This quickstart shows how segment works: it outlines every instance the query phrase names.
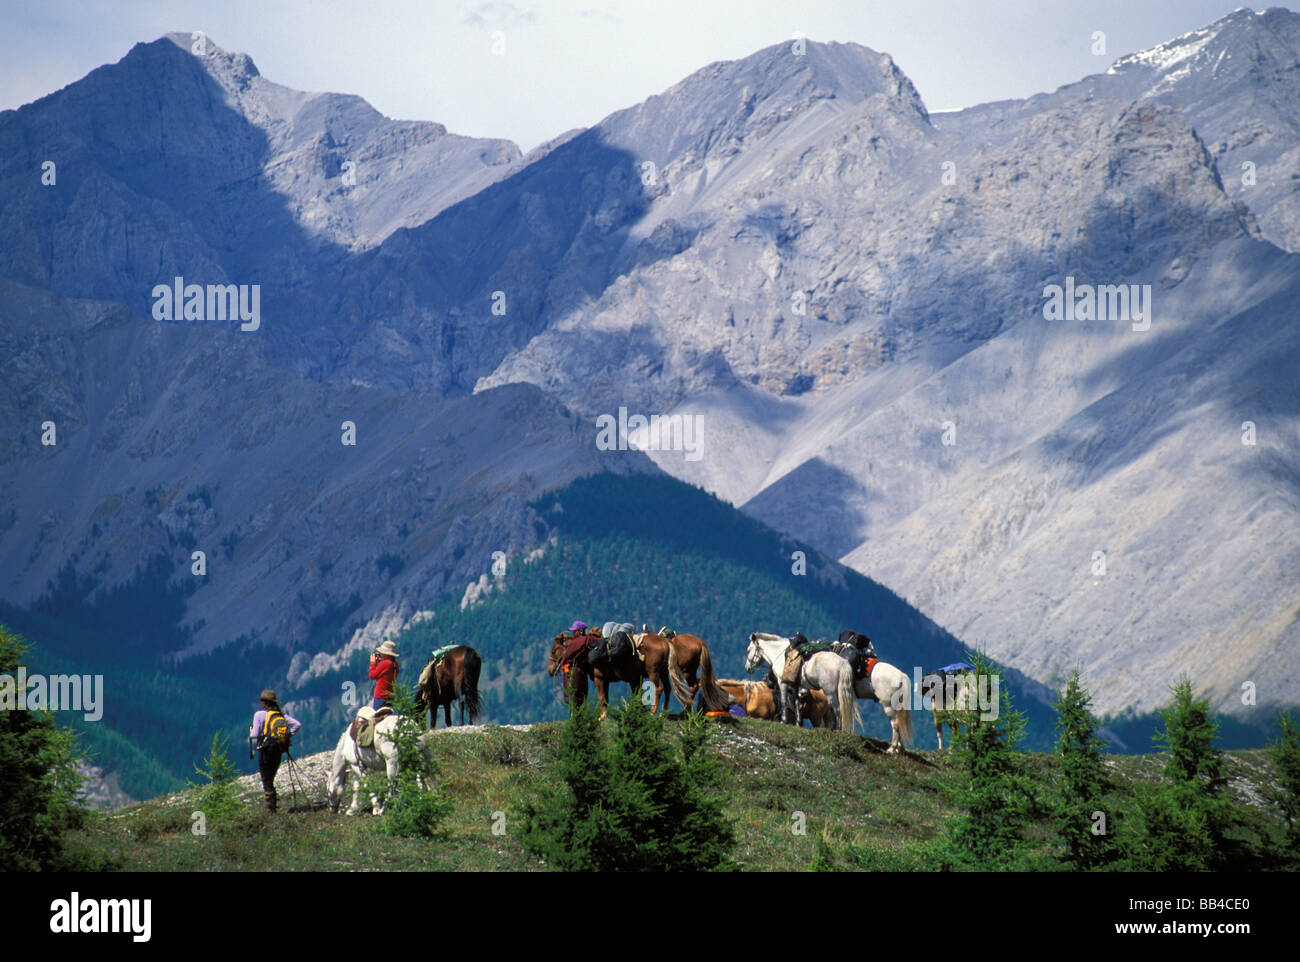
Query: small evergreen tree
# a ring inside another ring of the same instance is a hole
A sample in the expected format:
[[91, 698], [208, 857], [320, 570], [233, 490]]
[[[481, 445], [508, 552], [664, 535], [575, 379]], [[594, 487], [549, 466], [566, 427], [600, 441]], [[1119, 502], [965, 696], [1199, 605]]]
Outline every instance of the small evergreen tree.
[[221, 733], [217, 732], [213, 736], [206, 770], [195, 765], [195, 772], [207, 780], [207, 785], [190, 782], [192, 788], [200, 789], [197, 801], [209, 824], [216, 830], [228, 827], [248, 812], [234, 782], [239, 772], [228, 756], [228, 742]]
[[1225, 796], [1227, 781], [1222, 753], [1214, 745], [1218, 727], [1210, 712], [1208, 699], [1194, 699], [1189, 679], [1183, 677], [1172, 690], [1174, 697], [1169, 707], [1160, 711], [1165, 726], [1154, 739], [1167, 750], [1163, 785], [1138, 789], [1132, 837], [1127, 840], [1128, 868], [1140, 871], [1209, 871], [1227, 868], [1239, 854], [1237, 842], [1229, 836], [1236, 820], [1230, 800]]
[[1269, 793], [1269, 799], [1281, 809], [1285, 825], [1285, 834], [1280, 857], [1281, 864], [1292, 869], [1300, 865], [1300, 728], [1288, 712], [1280, 712], [1277, 721], [1280, 736], [1268, 746], [1278, 778], [1277, 786]]
[[[87, 814], [78, 803], [84, 779], [77, 768], [81, 757], [73, 731], [56, 724], [50, 713], [13, 709], [0, 710], [0, 871], [75, 871], [87, 867], [70, 854], [66, 845], [68, 833], [84, 826]], [[0, 625], [0, 675], [5, 675], [12, 692], [16, 672], [30, 648], [17, 636]]]
[[[1102, 757], [1101, 745], [1095, 734], [1097, 722], [1090, 710], [1091, 696], [1080, 684], [1079, 671], [1075, 668], [1056, 704], [1060, 775], [1055, 803], [1055, 817], [1064, 847], [1063, 860], [1073, 868], [1087, 871], [1096, 869], [1115, 861], [1116, 851], [1112, 836], [1114, 813], [1107, 809], [1104, 798], [1112, 787]], [[1104, 833], [1095, 834], [1094, 812], [1101, 811], [1106, 819]]]
[[1023, 845], [1025, 828], [1038, 803], [1014, 751], [1024, 736], [1025, 717], [1013, 709], [1007, 691], [994, 667], [982, 653], [970, 656], [977, 679], [998, 678], [997, 718], [982, 719], [978, 707], [961, 711], [963, 723], [954, 734], [952, 760], [967, 773], [954, 795], [961, 812], [947, 822], [947, 838], [936, 848], [945, 867], [981, 870], [1003, 870], [1021, 867], [1024, 859]]
[[384, 775], [371, 777], [382, 780], [376, 793], [386, 796], [383, 830], [389, 834], [406, 837], [435, 838], [441, 835], [444, 822], [455, 805], [439, 787], [437, 766], [426, 747], [424, 737], [427, 730], [427, 715], [416, 702], [414, 689], [395, 683], [390, 696], [390, 705], [400, 719], [392, 735], [397, 751], [399, 771], [391, 785]]
[[613, 737], [606, 740], [590, 706], [576, 705], [563, 733], [556, 771], [566, 787], [546, 798], [524, 804], [522, 841], [525, 846], [560, 871], [693, 871], [731, 868], [729, 854], [736, 840], [724, 814], [715, 763], [705, 749], [709, 737], [708, 720], [701, 715], [685, 715], [675, 749], [664, 741], [662, 716], [652, 714], [635, 698], [628, 698], [610, 712], [616, 724]]

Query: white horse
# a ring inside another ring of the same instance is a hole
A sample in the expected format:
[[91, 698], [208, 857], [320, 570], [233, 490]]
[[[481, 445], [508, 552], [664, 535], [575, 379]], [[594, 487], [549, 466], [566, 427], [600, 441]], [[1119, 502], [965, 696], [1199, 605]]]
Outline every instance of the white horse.
[[876, 658], [877, 662], [867, 678], [855, 679], [854, 686], [857, 697], [873, 699], [879, 702], [891, 726], [891, 740], [887, 753], [894, 754], [911, 745], [914, 739], [913, 725], [909, 706], [911, 699], [910, 683], [906, 674], [896, 667], [879, 660], [872, 644], [869, 641], [863, 652], [864, 657]]
[[852, 731], [855, 724], [861, 721], [856, 702], [852, 668], [846, 660], [830, 651], [820, 652], [807, 659], [802, 666], [798, 683], [791, 686], [782, 680], [787, 655], [791, 647], [791, 639], [781, 636], [757, 632], [751, 634], [745, 666], [747, 672], [754, 672], [764, 661], [770, 665], [778, 680], [779, 717], [784, 721], [792, 715], [795, 725], [801, 725], [798, 691], [800, 687], [819, 690], [825, 695], [833, 713], [832, 729]]
[[[373, 746], [359, 747], [351, 733], [351, 725], [342, 733], [335, 750], [327, 785], [332, 813], [337, 814], [345, 791], [349, 772], [354, 776], [353, 799], [347, 815], [356, 815], [359, 809], [359, 795], [362, 781], [367, 771], [376, 772], [385, 771], [391, 785], [396, 778], [399, 770], [396, 746], [391, 737], [402, 717], [395, 714], [384, 718], [375, 726]], [[383, 813], [382, 801], [372, 793], [371, 797], [373, 813], [379, 815]]]

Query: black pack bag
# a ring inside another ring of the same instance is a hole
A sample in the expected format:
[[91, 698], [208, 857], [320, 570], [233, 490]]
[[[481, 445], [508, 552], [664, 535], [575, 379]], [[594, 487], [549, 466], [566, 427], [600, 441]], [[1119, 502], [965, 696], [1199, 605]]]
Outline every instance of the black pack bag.
[[609, 645], [610, 639], [598, 638], [587, 647], [586, 660], [589, 668], [604, 671], [610, 664]]
[[618, 631], [607, 641], [606, 648], [608, 660], [613, 663], [622, 661], [633, 655], [634, 647], [631, 637], [624, 631]]

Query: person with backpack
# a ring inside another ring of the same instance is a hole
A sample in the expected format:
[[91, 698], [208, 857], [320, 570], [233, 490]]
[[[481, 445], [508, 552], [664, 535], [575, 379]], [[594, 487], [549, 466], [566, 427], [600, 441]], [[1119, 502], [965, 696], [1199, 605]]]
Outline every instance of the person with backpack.
[[281, 708], [275, 690], [266, 689], [259, 698], [262, 708], [255, 713], [250, 729], [250, 757], [255, 744], [258, 754], [258, 766], [262, 781], [267, 812], [276, 813], [277, 797], [274, 780], [284, 754], [288, 752], [292, 737], [301, 729], [301, 723], [296, 719], [285, 714]]
[[392, 640], [386, 640], [371, 654], [369, 668], [369, 677], [376, 682], [371, 708], [377, 710], [388, 705], [400, 668], [398, 661], [398, 653]]

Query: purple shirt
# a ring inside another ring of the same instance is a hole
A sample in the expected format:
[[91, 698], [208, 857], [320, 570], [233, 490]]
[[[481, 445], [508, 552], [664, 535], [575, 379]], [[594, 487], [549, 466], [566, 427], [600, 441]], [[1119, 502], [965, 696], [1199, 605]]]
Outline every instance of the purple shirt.
[[[257, 739], [261, 737], [268, 710], [262, 709], [255, 713], [250, 730], [250, 737]], [[291, 716], [286, 713], [282, 713], [290, 728], [290, 735], [296, 735], [301, 727], [301, 723]]]

